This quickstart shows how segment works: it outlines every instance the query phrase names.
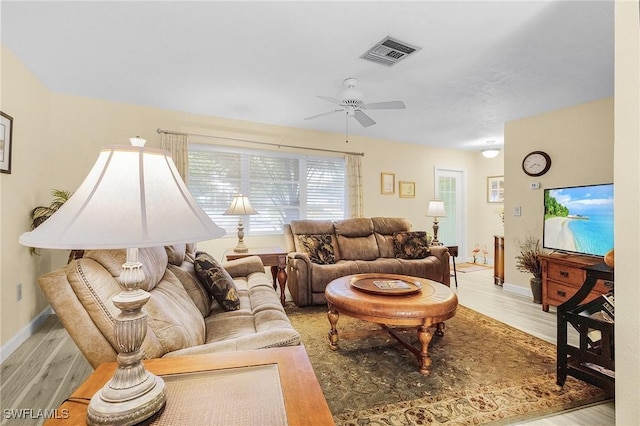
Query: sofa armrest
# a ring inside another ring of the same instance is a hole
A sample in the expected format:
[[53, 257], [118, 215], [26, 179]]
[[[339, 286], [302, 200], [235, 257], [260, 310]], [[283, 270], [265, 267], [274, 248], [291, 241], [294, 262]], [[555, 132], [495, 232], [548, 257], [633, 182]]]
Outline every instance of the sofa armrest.
[[292, 252], [287, 254], [287, 274], [288, 278], [287, 283], [289, 290], [294, 301], [298, 306], [306, 306], [312, 304], [312, 264], [307, 254], [299, 252]]
[[246, 257], [223, 262], [222, 265], [229, 274], [233, 277], [244, 277], [248, 276], [253, 273], [258, 272], [264, 272], [265, 268], [260, 257], [256, 256], [250, 256]]
[[441, 282], [449, 287], [450, 281], [450, 265], [449, 267], [450, 255], [447, 246], [429, 246], [430, 251], [431, 255], [437, 257], [443, 266], [443, 276]]
[[82, 353], [94, 369], [103, 363], [116, 361], [117, 353], [110, 343], [93, 321], [86, 309], [73, 290], [67, 278], [67, 268], [75, 267], [75, 260], [66, 266], [41, 276], [38, 280], [40, 287], [54, 310], [60, 321]]

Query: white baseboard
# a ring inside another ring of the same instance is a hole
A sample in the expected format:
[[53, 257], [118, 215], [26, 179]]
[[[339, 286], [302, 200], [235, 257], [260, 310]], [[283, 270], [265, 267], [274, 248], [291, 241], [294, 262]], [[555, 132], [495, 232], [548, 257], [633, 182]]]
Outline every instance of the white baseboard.
[[520, 286], [507, 283], [503, 283], [503, 290], [512, 293], [527, 297], [533, 297], [533, 295], [531, 289]]
[[46, 308], [27, 325], [4, 345], [0, 349], [0, 363], [4, 362], [11, 354], [35, 332], [49, 316], [54, 313], [53, 309], [50, 306]]

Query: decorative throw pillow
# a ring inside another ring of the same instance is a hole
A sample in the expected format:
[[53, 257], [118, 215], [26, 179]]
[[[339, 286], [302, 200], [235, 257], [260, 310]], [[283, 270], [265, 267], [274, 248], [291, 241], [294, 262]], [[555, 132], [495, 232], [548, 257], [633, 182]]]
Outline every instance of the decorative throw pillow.
[[210, 294], [225, 310], [230, 311], [238, 310], [240, 306], [240, 301], [238, 293], [232, 278], [229, 274], [212, 256], [205, 252], [197, 251], [194, 264], [197, 277], [201, 282]]
[[393, 234], [394, 252], [396, 258], [405, 259], [420, 259], [428, 257], [430, 254], [426, 232], [424, 231], [414, 231], [412, 232], [398, 232]]
[[335, 255], [332, 243], [332, 235], [328, 234], [320, 234], [318, 235], [299, 235], [298, 238], [300, 243], [313, 263], [320, 264], [335, 264]]

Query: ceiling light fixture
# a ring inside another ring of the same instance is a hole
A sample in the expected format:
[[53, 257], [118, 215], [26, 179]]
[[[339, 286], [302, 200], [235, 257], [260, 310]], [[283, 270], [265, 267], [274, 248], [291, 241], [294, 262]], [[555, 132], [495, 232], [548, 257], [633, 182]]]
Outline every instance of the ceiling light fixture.
[[481, 151], [482, 155], [486, 158], [494, 158], [498, 156], [500, 152], [500, 150], [498, 147], [494, 146], [495, 141], [487, 141], [488, 147], [484, 149]]

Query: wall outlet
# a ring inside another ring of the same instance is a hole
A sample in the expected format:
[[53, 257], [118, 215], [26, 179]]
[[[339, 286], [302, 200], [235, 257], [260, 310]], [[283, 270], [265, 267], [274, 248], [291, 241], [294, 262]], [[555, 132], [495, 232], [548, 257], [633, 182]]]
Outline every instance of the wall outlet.
[[514, 208], [513, 215], [516, 216], [521, 216], [521, 207], [519, 206], [515, 207]]
[[17, 286], [17, 301], [20, 301], [22, 298], [22, 283], [18, 283]]
[[540, 189], [540, 183], [538, 182], [531, 182], [529, 185], [529, 186], [531, 190], [535, 190]]

